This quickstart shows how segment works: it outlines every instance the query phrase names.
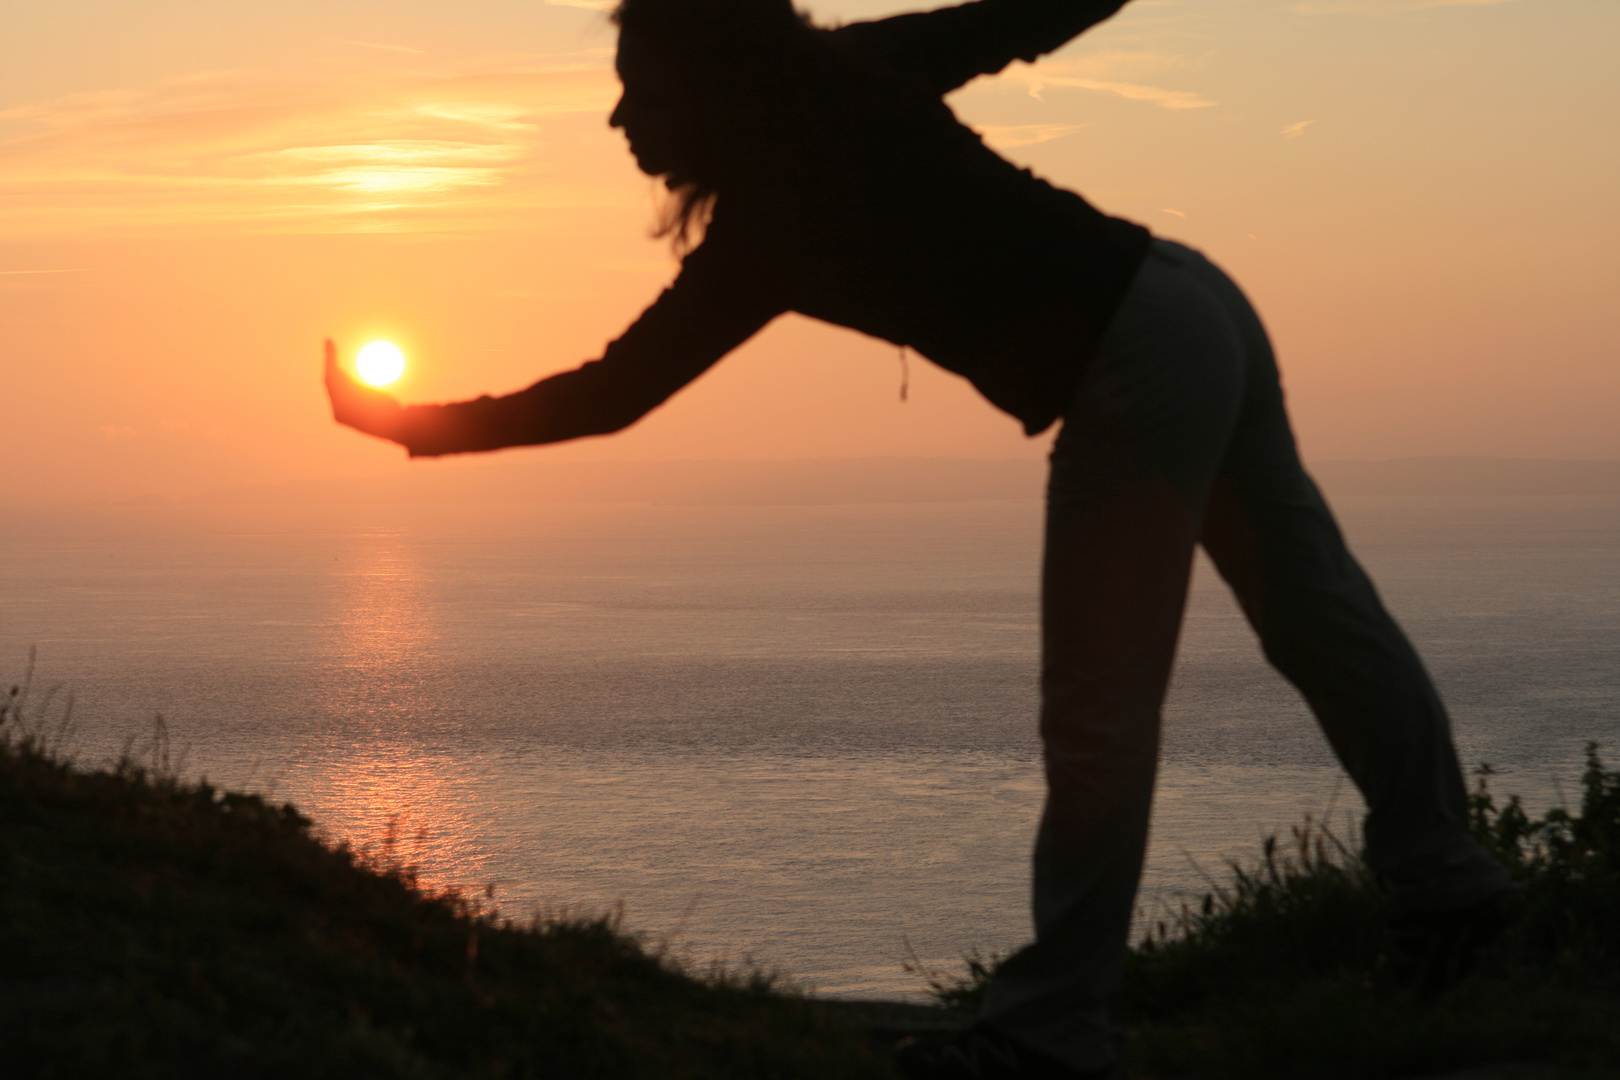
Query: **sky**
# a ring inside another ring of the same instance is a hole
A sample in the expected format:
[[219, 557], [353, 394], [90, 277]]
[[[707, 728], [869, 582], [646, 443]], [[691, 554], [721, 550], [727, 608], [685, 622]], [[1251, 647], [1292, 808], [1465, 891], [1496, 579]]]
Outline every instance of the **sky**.
[[[402, 451], [332, 425], [318, 381], [321, 339], [332, 335], [348, 353], [375, 336], [398, 341], [413, 365], [397, 391], [410, 402], [507, 392], [599, 355], [677, 271], [667, 243], [650, 236], [658, 195], [605, 121], [616, 95], [612, 26], [593, 0], [277, 0], [4, 0], [0, 21], [0, 497], [9, 501], [182, 497], [220, 487], [465, 467], [462, 462], [406, 463]], [[1620, 63], [1620, 5], [1608, 0], [1140, 0], [1052, 56], [970, 84], [948, 100], [959, 116], [1008, 157], [1103, 208], [1206, 251], [1244, 286], [1273, 332], [1303, 453], [1315, 460], [1441, 455], [1620, 458]], [[612, 437], [502, 453], [560, 461], [910, 456], [1037, 457], [1047, 450], [953, 376], [914, 359], [906, 402], [894, 347], [797, 316], [781, 319], [633, 429]], [[829, 24], [908, 10], [879, 0], [817, 0], [808, 11]]]

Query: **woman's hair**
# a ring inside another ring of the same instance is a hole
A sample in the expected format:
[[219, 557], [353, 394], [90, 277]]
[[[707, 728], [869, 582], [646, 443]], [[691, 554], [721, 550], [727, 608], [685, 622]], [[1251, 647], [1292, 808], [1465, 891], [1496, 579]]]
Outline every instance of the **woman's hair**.
[[819, 32], [785, 0], [621, 0], [612, 17], [622, 36], [634, 34], [640, 47], [660, 50], [664, 68], [680, 81], [679, 91], [693, 108], [698, 123], [683, 151], [683, 167], [662, 177], [672, 196], [656, 235], [672, 237], [678, 250], [690, 247], [693, 234], [700, 233], [718, 194], [730, 184], [780, 184], [805, 175], [805, 166], [825, 125], [830, 86], [825, 76], [826, 57]]

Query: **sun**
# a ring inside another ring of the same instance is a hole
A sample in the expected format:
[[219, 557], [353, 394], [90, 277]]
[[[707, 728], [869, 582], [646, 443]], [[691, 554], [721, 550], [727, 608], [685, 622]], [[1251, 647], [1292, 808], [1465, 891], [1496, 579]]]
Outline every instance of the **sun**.
[[390, 385], [399, 379], [405, 368], [405, 358], [401, 349], [393, 343], [385, 341], [372, 341], [361, 348], [357, 354], [356, 367], [360, 379], [370, 385], [378, 387]]

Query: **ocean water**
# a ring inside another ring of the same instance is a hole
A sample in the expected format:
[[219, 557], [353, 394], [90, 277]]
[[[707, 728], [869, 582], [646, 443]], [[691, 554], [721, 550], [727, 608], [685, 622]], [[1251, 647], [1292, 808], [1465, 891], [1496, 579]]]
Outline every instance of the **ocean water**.
[[[105, 760], [162, 714], [187, 773], [296, 802], [331, 836], [376, 845], [395, 821], [402, 851], [434, 884], [494, 888], [508, 913], [621, 910], [625, 925], [693, 963], [758, 961], [823, 994], [907, 996], [922, 991], [907, 958], [949, 968], [966, 949], [1005, 950], [1027, 938], [1028, 851], [1042, 794], [1034, 726], [1040, 505], [1025, 501], [846, 506], [448, 505], [134, 507], [30, 512], [0, 535], [0, 678], [14, 680], [37, 645], [36, 689], [58, 684], [74, 698], [71, 742], [81, 760]], [[1496, 787], [1542, 808], [1573, 792], [1588, 739], [1620, 749], [1620, 500], [1612, 497], [1364, 497], [1336, 501], [1350, 539], [1431, 666], [1450, 706], [1463, 760], [1497, 767]], [[1308, 812], [1350, 833], [1361, 806], [1296, 696], [1264, 664], [1242, 619], [1207, 566], [1198, 567], [1170, 700], [1141, 918], [1147, 923]]]

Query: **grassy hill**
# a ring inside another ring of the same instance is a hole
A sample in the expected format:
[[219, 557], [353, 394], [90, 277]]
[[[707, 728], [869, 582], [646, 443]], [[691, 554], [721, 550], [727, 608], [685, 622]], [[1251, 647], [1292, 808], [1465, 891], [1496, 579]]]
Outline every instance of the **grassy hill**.
[[[962, 1023], [994, 962], [975, 961], [963, 976], [929, 974], [944, 1009], [807, 1000], [757, 972], [684, 972], [605, 919], [517, 924], [485, 909], [483, 897], [427, 892], [388, 847], [366, 854], [323, 841], [293, 807], [176, 778], [162, 749], [98, 772], [63, 762], [16, 690], [0, 701], [0, 1074], [8, 1077], [488, 1077], [831, 1078], [892, 1077], [885, 1043], [904, 1031]], [[1354, 849], [1307, 825], [1164, 924], [1131, 952], [1117, 1011], [1128, 1078], [1414, 1077], [1492, 1062], [1540, 1062], [1569, 1077], [1620, 1077], [1620, 773], [1607, 770], [1592, 748], [1579, 807], [1532, 819], [1480, 786], [1473, 801], [1474, 827], [1524, 884], [1511, 924], [1464, 981], [1438, 998], [1413, 991], [1379, 889]]]
[[608, 920], [517, 924], [482, 911], [475, 897], [425, 894], [407, 868], [322, 842], [294, 808], [177, 779], [130, 762], [102, 772], [75, 770], [26, 737], [0, 741], [0, 1072], [6, 1076], [459, 1077], [857, 1077], [890, 1075], [887, 1057], [851, 1026], [755, 973], [692, 975], [649, 953]]
[[[1115, 1009], [1127, 1077], [1250, 1078], [1496, 1080], [1540, 1078], [1620, 1078], [1620, 771], [1608, 770], [1592, 744], [1576, 804], [1532, 819], [1513, 797], [1501, 803], [1489, 788], [1490, 768], [1479, 768], [1470, 807], [1472, 829], [1514, 875], [1520, 891], [1501, 906], [1500, 930], [1487, 945], [1468, 954], [1473, 965], [1434, 965], [1389, 906], [1358, 849], [1308, 821], [1288, 837], [1267, 839], [1257, 859], [1230, 865], [1227, 880], [1164, 920], [1130, 951]], [[995, 963], [976, 958], [962, 976], [933, 976], [936, 997], [965, 1009], [975, 1004]]]

